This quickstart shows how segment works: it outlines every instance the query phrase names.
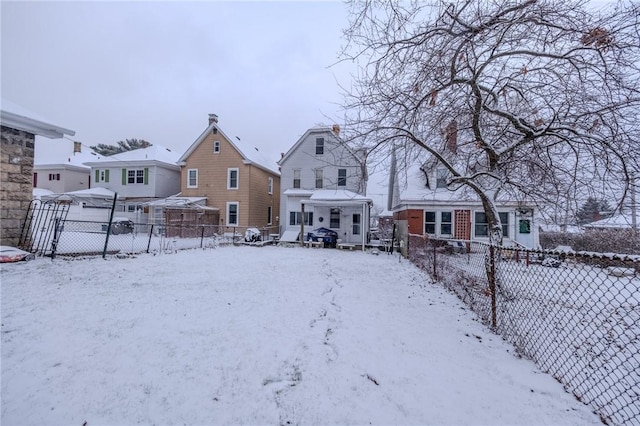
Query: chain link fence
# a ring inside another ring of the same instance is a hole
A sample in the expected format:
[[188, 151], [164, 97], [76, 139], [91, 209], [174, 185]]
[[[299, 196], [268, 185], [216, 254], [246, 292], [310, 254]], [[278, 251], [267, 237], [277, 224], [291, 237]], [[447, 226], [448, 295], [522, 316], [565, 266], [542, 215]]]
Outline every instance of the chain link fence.
[[437, 240], [413, 235], [409, 239], [409, 258], [473, 309], [485, 323], [515, 346], [520, 354], [531, 359], [559, 381], [581, 401], [592, 406], [606, 424], [627, 425], [640, 425], [640, 256], [592, 253], [538, 251], [499, 247], [468, 241]]
[[[102, 221], [59, 220], [54, 227], [54, 231], [47, 234], [48, 240], [39, 254], [53, 257], [66, 256], [127, 255], [141, 253], [160, 253], [173, 252], [184, 249], [211, 248], [221, 245], [242, 244], [264, 245], [276, 241], [278, 237], [278, 226], [257, 228], [250, 227], [206, 225], [162, 224], [148, 224], [136, 223], [130, 220], [115, 220], [111, 223]], [[33, 234], [37, 236], [37, 230]]]

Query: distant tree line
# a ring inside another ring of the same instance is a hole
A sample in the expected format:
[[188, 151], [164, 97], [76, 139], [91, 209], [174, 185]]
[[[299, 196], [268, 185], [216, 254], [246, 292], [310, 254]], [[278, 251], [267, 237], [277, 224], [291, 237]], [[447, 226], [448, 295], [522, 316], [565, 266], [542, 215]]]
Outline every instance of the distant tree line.
[[127, 139], [123, 141], [118, 141], [116, 145], [98, 144], [91, 147], [96, 153], [105, 156], [109, 156], [121, 153], [138, 149], [145, 148], [152, 146], [152, 144], [144, 139], [139, 139], [133, 138], [131, 139]]

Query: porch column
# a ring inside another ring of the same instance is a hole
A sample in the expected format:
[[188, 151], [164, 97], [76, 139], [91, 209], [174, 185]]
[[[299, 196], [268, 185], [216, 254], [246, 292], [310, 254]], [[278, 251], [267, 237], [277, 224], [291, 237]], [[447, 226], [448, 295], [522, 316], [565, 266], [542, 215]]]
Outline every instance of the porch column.
[[364, 230], [364, 223], [368, 223], [368, 219], [366, 215], [366, 209], [367, 203], [363, 203], [362, 206], [361, 225], [362, 245], [362, 249], [363, 253], [365, 250], [366, 238], [367, 234]]
[[300, 228], [301, 226], [300, 237], [300, 245], [303, 246], [304, 246], [304, 223], [305, 209], [305, 205], [302, 201], [301, 203], [301, 221]]

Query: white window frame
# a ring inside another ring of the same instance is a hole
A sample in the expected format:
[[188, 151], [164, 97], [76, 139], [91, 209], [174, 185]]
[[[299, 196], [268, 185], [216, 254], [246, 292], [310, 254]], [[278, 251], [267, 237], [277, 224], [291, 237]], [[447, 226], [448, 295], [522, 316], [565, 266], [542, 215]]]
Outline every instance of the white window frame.
[[436, 188], [447, 188], [448, 173], [447, 169], [440, 167], [436, 169]]
[[144, 168], [133, 168], [129, 169], [125, 169], [127, 170], [127, 185], [144, 184]]
[[319, 168], [315, 169], [314, 173], [315, 179], [315, 188], [318, 189], [322, 189], [324, 186], [324, 176], [323, 169]]
[[272, 177], [269, 177], [268, 180], [268, 194], [273, 194], [273, 182], [274, 182]]
[[216, 140], [217, 141], [214, 141], [213, 149], [213, 153], [215, 154], [219, 154], [221, 149], [220, 141]]
[[[440, 211], [439, 214], [440, 221], [438, 225], [439, 233], [439, 235], [445, 236], [449, 236], [453, 235], [453, 212], [451, 211]], [[447, 233], [443, 231], [443, 226], [447, 226], [446, 225], [450, 226], [450, 231], [452, 232]], [[444, 221], [443, 216], [445, 214], [449, 214], [449, 221]]]
[[[187, 188], [198, 188], [198, 169], [188, 169], [187, 172]], [[191, 183], [191, 176], [190, 176], [192, 172], [195, 172], [195, 183], [193, 186]]]
[[[227, 202], [226, 205], [226, 225], [229, 226], [238, 226], [239, 220], [239, 202]], [[235, 223], [230, 221], [230, 207], [233, 205], [237, 206], [236, 207], [236, 218]]]
[[105, 182], [106, 176], [106, 169], [100, 169], [99, 172], [99, 182]]
[[[342, 169], [338, 169], [338, 173], [337, 186], [340, 187], [346, 187], [347, 185], [347, 169], [341, 168]], [[343, 174], [343, 176], [340, 175]]]
[[[437, 229], [437, 212], [432, 210], [425, 210], [423, 216], [423, 230], [425, 235], [436, 235]], [[433, 232], [428, 232], [427, 227], [428, 226], [433, 226]], [[427, 215], [433, 215], [433, 220], [431, 220], [427, 221]]]
[[[239, 189], [239, 169], [237, 168], [228, 168], [227, 179], [227, 189], [230, 190], [235, 190]], [[235, 184], [236, 184], [233, 188], [231, 185], [231, 176], [233, 172], [236, 172]]]
[[315, 154], [318, 155], [322, 155], [324, 154], [324, 150], [325, 144], [324, 145], [325, 139], [322, 137], [317, 137], [315, 140]]
[[301, 188], [301, 169], [294, 169], [293, 172], [293, 187], [294, 189], [298, 189]]

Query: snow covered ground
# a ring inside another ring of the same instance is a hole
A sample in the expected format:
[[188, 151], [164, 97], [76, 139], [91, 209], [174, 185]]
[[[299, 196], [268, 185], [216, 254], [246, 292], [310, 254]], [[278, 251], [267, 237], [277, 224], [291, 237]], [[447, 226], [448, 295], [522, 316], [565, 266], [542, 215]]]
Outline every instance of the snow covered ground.
[[392, 255], [302, 248], [229, 246], [119, 259], [40, 259], [27, 263], [1, 265], [2, 345], [2, 425], [197, 424], [568, 424], [600, 424], [598, 417], [570, 395], [551, 376], [541, 373], [531, 361], [515, 358], [512, 347], [488, 331], [456, 297], [434, 284], [409, 262]]

